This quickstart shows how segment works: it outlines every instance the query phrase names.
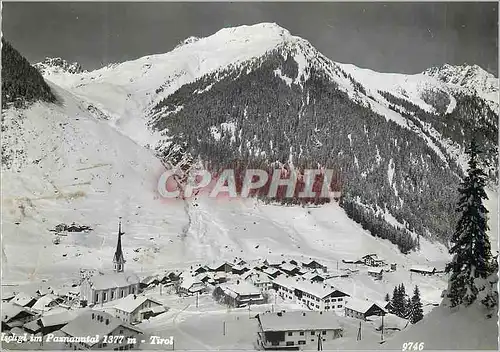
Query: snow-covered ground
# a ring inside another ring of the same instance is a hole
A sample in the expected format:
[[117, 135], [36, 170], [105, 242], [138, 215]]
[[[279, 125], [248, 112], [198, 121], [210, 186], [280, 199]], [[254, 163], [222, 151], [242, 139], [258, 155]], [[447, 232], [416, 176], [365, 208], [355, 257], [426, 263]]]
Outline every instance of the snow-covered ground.
[[[386, 293], [392, 294], [394, 286], [404, 283], [408, 294], [418, 284], [426, 313], [441, 300], [441, 293], [447, 284], [446, 275], [428, 277], [409, 273], [412, 265], [432, 265], [441, 270], [450, 258], [444, 245], [421, 239], [421, 250], [403, 256], [391, 242], [372, 236], [351, 220], [336, 203], [315, 207], [266, 205], [254, 199], [213, 199], [201, 196], [187, 201], [162, 199], [157, 191], [157, 183], [164, 167], [144, 145], [155, 143], [159, 137], [146, 129], [147, 109], [160, 98], [185, 83], [230, 63], [261, 55], [285, 38], [295, 40], [287, 32], [263, 26], [266, 34], [256, 39], [255, 50], [244, 49], [230, 39], [241, 34], [222, 29], [214, 38], [191, 41], [168, 54], [150, 56], [131, 62], [80, 75], [61, 74], [47, 75], [48, 79], [60, 85], [52, 87], [64, 103], [59, 106], [38, 103], [24, 112], [9, 110], [4, 113], [5, 124], [4, 143], [13, 155], [13, 168], [2, 171], [2, 292], [21, 291], [34, 294], [42, 279], [52, 286], [69, 285], [78, 278], [80, 269], [111, 270], [120, 216], [125, 233], [122, 240], [127, 269], [144, 275], [163, 270], [184, 269], [196, 264], [207, 264], [214, 260], [253, 259], [316, 259], [331, 268], [360, 270], [347, 278], [328, 279], [330, 283], [356, 297], [383, 300]], [[200, 298], [199, 307], [194, 307], [194, 298], [157, 295], [171, 310], [142, 324], [146, 332], [175, 337], [177, 349], [252, 349], [255, 338], [255, 321], [245, 309], [228, 311], [206, 296]], [[374, 252], [388, 263], [397, 263], [396, 272], [385, 273], [381, 281], [368, 277], [367, 267], [343, 264], [342, 259], [355, 259]], [[342, 317], [347, 337], [334, 342], [331, 349], [360, 349], [356, 337], [359, 321]], [[54, 244], [55, 233], [50, 231], [58, 224], [71, 222], [92, 227], [91, 232], [69, 233], [60, 237], [60, 244]], [[491, 190], [489, 202], [492, 249], [498, 247], [497, 192]], [[364, 342], [377, 349], [380, 336], [369, 323], [363, 323]], [[163, 93], [153, 97], [154, 90], [163, 85], [168, 74], [172, 80]], [[225, 50], [227, 62], [220, 62], [220, 52], [212, 52], [214, 43]], [[400, 78], [386, 81], [397, 91]], [[292, 305], [281, 301], [281, 309], [297, 309]], [[194, 45], [205, 46], [205, 51], [193, 50]], [[221, 334], [224, 320], [227, 328], [226, 335]], [[269, 305], [251, 309], [275, 309]], [[103, 113], [89, 109], [89, 104]], [[193, 57], [193, 52], [204, 53]]]

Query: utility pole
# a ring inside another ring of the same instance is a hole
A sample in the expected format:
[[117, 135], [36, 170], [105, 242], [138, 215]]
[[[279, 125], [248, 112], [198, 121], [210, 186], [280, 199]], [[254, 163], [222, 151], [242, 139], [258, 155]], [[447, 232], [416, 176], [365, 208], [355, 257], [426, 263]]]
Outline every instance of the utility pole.
[[196, 299], [196, 308], [198, 308], [199, 296], [199, 292], [197, 292]]
[[360, 341], [361, 339], [361, 323], [360, 321], [359, 326], [357, 338], [357, 341]]
[[381, 328], [381, 341], [385, 340], [384, 339], [384, 315], [382, 312], [381, 314], [382, 323]]
[[226, 324], [224, 320], [223, 322], [223, 336], [227, 335], [226, 334]]
[[160, 295], [162, 295], [162, 286], [164, 285], [160, 284]]
[[319, 332], [318, 337], [318, 341], [317, 350], [320, 351], [322, 350], [322, 343], [321, 332]]

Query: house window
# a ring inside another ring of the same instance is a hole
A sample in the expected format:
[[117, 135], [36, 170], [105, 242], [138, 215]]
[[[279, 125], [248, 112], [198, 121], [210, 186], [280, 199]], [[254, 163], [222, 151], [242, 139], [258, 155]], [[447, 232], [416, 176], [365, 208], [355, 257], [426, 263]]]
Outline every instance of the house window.
[[287, 341], [286, 344], [286, 346], [293, 346], [294, 344], [294, 342], [292, 341]]
[[343, 298], [338, 298], [339, 303], [341, 301], [343, 301]]
[[306, 341], [304, 340], [299, 340], [298, 343], [300, 345], [305, 345], [306, 343]]
[[304, 336], [304, 331], [302, 331], [298, 334], [301, 336]]
[[311, 331], [311, 335], [315, 335], [315, 331]]
[[95, 296], [95, 302], [98, 302], [99, 300], [99, 295], [96, 291]]
[[322, 331], [322, 334], [325, 335], [326, 335], [326, 331]]
[[279, 341], [272, 341], [272, 345], [275, 346], [279, 345]]
[[336, 299], [334, 298], [333, 297], [332, 302], [336, 302]]
[[106, 300], [106, 296], [107, 296], [106, 292], [103, 292], [103, 302], [107, 301]]
[[111, 292], [111, 300], [115, 299], [114, 298], [114, 293], [115, 293], [113, 289]]
[[288, 336], [293, 336], [293, 332], [288, 332]]
[[337, 308], [342, 308], [342, 305], [337, 305]]

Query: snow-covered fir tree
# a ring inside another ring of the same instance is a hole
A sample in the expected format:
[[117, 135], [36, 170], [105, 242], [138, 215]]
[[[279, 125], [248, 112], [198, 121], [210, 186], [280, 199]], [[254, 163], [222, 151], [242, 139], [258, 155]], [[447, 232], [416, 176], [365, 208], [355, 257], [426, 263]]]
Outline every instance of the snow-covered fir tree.
[[386, 293], [386, 294], [385, 298], [384, 298], [386, 302], [390, 302], [391, 301], [389, 293]]
[[404, 286], [405, 285], [401, 284], [394, 288], [393, 295], [391, 302], [391, 313], [392, 313], [400, 317], [405, 317], [407, 309], [406, 295]]
[[415, 287], [414, 291], [409, 308], [409, 318], [411, 323], [414, 324], [423, 319], [423, 313], [422, 304], [420, 298], [420, 293], [417, 285]]
[[477, 284], [476, 279], [485, 279], [492, 273], [491, 247], [488, 235], [487, 214], [488, 212], [482, 202], [488, 198], [484, 189], [486, 182], [486, 176], [479, 164], [479, 147], [473, 138], [466, 151], [469, 157], [467, 175], [459, 186], [460, 197], [456, 211], [461, 214], [452, 237], [450, 252], [453, 256], [452, 260], [446, 267], [446, 272], [451, 273], [447, 293], [452, 307], [462, 304], [469, 305], [476, 300], [480, 288]]

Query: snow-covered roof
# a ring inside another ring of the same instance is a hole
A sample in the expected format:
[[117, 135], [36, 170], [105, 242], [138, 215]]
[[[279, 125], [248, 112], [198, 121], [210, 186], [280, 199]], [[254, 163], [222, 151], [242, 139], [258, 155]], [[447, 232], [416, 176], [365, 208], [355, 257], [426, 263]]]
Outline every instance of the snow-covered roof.
[[217, 261], [207, 265], [207, 268], [214, 270], [226, 264], [230, 266], [231, 267], [233, 267], [233, 264], [230, 263], [225, 261]]
[[364, 313], [365, 313], [374, 305], [375, 305], [384, 311], [386, 310], [373, 301], [368, 300], [364, 300], [352, 297], [347, 300], [347, 301], [345, 305], [345, 308], [353, 310], [357, 312]]
[[28, 311], [21, 306], [12, 304], [11, 302], [6, 302], [8, 303], [2, 303], [1, 312], [2, 318], [1, 320], [6, 322], [15, 317], [20, 313], [22, 312], [26, 312], [32, 315], [34, 315], [34, 313]]
[[369, 269], [368, 272], [369, 273], [379, 274], [383, 272], [383, 269], [379, 268], [381, 269]]
[[26, 330], [37, 332], [41, 330], [42, 328], [42, 327], [39, 323], [39, 319], [28, 322], [22, 326]]
[[139, 278], [135, 273], [129, 272], [122, 272], [120, 273], [111, 273], [109, 274], [92, 276], [89, 280], [91, 284], [95, 289], [99, 290], [103, 289], [114, 288], [127, 287], [133, 284], [137, 284], [140, 282]]
[[374, 300], [373, 302], [377, 304], [378, 306], [382, 308], [387, 309], [387, 308], [390, 303], [391, 302], [387, 301]]
[[119, 300], [118, 301], [114, 308], [118, 310], [130, 313], [134, 311], [147, 301], [149, 301], [155, 304], [160, 305], [162, 304], [158, 302], [158, 301], [142, 295], [137, 295], [131, 294]]
[[198, 284], [202, 284], [202, 282], [196, 278], [193, 277], [189, 275], [185, 275], [187, 276], [183, 276], [182, 282], [179, 287], [189, 290], [193, 285]]
[[275, 268], [271, 267], [272, 268], [267, 268], [263, 270], [263, 272], [269, 275], [274, 275], [279, 272], [279, 270]]
[[316, 277], [324, 278], [323, 276], [316, 272], [308, 272], [301, 276], [301, 277], [305, 279], [306, 280], [310, 280]]
[[143, 278], [142, 278], [140, 282], [143, 284], [148, 285], [156, 280], [158, 280], [158, 276], [156, 275], [150, 275]]
[[336, 330], [341, 329], [337, 316], [331, 312], [309, 311], [293, 311], [289, 312], [267, 313], [258, 314], [258, 317], [263, 331], [293, 331], [316, 330]]
[[155, 306], [148, 308], [154, 313], [161, 313], [166, 311], [166, 308], [164, 306], [160, 305], [161, 306]]
[[[327, 284], [311, 282], [303, 279], [296, 280], [292, 278], [284, 278], [280, 277], [272, 281], [281, 286], [291, 289], [297, 289], [301, 291], [312, 295], [319, 298], [323, 298], [337, 291], [343, 292]], [[346, 293], [343, 294], [347, 295]]]
[[53, 302], [60, 298], [59, 297], [53, 294], [46, 294], [38, 299], [37, 301], [32, 307], [33, 310], [43, 311], [47, 309], [47, 306]]
[[320, 264], [318, 265], [323, 266], [322, 264], [315, 260], [311, 259], [308, 261], [304, 261], [301, 263], [305, 265]]
[[435, 271], [437, 269], [434, 267], [422, 265], [415, 265], [410, 268], [410, 271], [427, 272], [431, 273]]
[[289, 271], [297, 270], [298, 268], [296, 266], [289, 263], [284, 263], [286, 264], [281, 264], [280, 267], [282, 270]]
[[[119, 319], [114, 317], [108, 313], [100, 311], [91, 310], [81, 314], [62, 328], [60, 329], [67, 334], [74, 337], [91, 336], [100, 335], [98, 336], [108, 335], [120, 326], [142, 333], [141, 330], [123, 322]], [[89, 341], [88, 346], [93, 346], [95, 343]]]
[[248, 282], [244, 281], [240, 281], [239, 283], [229, 283], [223, 284], [219, 286], [226, 294], [236, 297], [237, 296], [260, 295], [261, 293], [259, 289], [253, 285]]
[[84, 309], [69, 310], [53, 314], [48, 313], [42, 316], [40, 320], [43, 326], [46, 327], [58, 325], [65, 324], [71, 321], [81, 314], [91, 309], [87, 308], [82, 308]]
[[35, 300], [35, 298], [29, 295], [22, 292], [21, 292], [17, 294], [10, 302], [18, 305], [23, 307], [27, 305], [33, 300]]

